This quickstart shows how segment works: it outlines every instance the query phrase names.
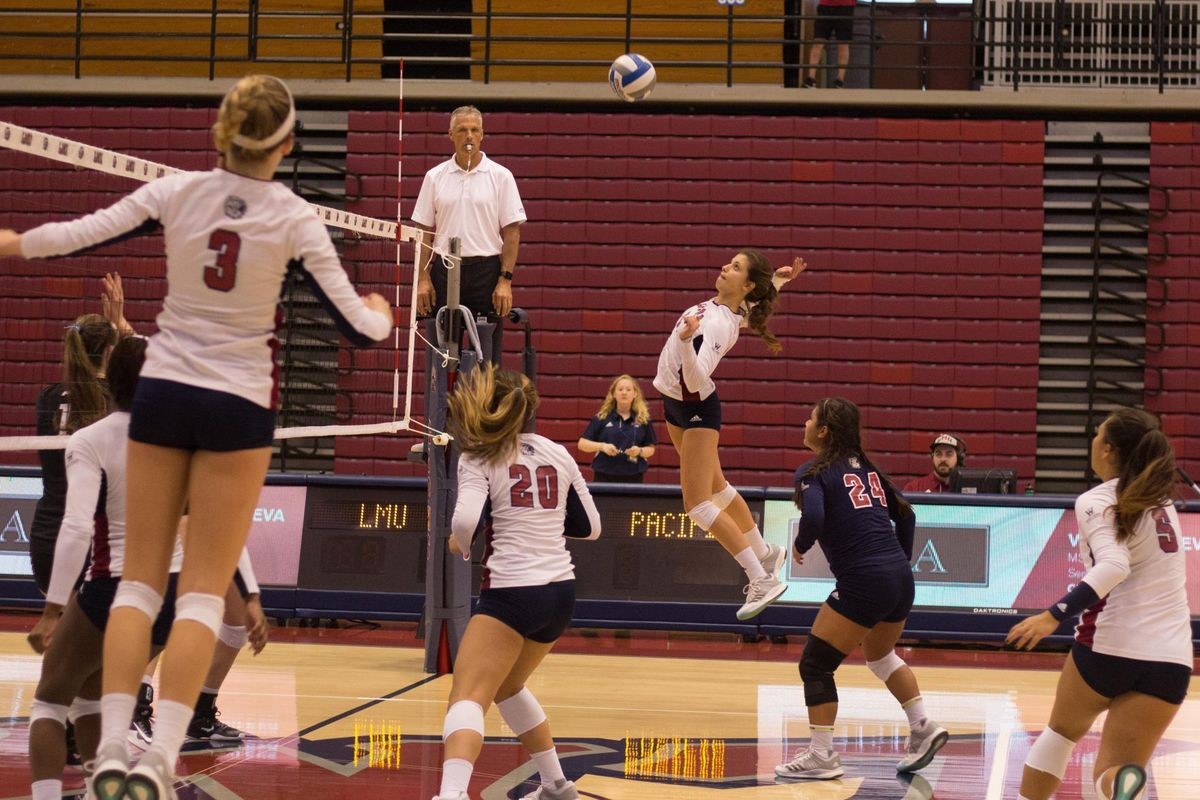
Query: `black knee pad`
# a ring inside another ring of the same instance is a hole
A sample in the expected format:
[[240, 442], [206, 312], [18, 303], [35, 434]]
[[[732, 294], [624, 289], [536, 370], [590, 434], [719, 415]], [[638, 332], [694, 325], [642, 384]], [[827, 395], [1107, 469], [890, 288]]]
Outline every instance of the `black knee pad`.
[[799, 671], [803, 682], [806, 705], [810, 707], [838, 701], [838, 697], [833, 673], [847, 656], [819, 637], [809, 634], [799, 664]]

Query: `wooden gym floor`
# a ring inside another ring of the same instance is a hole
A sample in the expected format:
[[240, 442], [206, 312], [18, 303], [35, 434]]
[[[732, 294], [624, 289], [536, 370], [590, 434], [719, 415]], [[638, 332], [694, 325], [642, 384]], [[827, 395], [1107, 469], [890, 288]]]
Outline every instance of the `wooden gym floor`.
[[[898, 781], [894, 768], [908, 733], [901, 710], [856, 657], [838, 672], [841, 712], [836, 736], [846, 775], [838, 781], [776, 783], [772, 767], [805, 743], [808, 728], [796, 664], [802, 641], [748, 644], [735, 637], [634, 632], [630, 637], [571, 632], [529, 683], [549, 715], [566, 772], [589, 800], [837, 800], [845, 798], [980, 800], [1015, 799], [1025, 753], [1047, 719], [1062, 653], [1018, 654], [995, 649], [901, 648], [900, 653], [916, 670], [929, 711], [953, 736], [939, 758], [911, 782]], [[275, 629], [269, 647], [256, 659], [245, 653], [235, 666], [219, 698], [222, 720], [254, 735], [243, 747], [184, 752], [183, 800], [289, 800], [293, 798], [430, 800], [439, 787], [441, 722], [451, 678], [423, 674], [423, 653], [410, 625], [381, 628]], [[28, 797], [27, 716], [41, 663], [23, 641], [32, 616], [0, 616], [0, 680], [0, 800]], [[1147, 799], [1188, 800], [1200, 797], [1200, 690], [1195, 688], [1155, 754]], [[471, 799], [502, 800], [523, 796], [537, 785], [532, 766], [493, 708], [487, 718], [487, 739], [471, 788]], [[1077, 748], [1059, 798], [1093, 799], [1090, 777], [1098, 737], [1095, 731]], [[67, 795], [81, 794], [82, 779], [76, 768], [68, 768]]]

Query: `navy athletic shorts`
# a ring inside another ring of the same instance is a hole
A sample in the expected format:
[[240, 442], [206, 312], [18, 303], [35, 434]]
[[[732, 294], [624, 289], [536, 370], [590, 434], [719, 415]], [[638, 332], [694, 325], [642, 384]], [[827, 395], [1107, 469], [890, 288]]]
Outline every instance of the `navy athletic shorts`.
[[229, 452], [270, 446], [273, 440], [275, 423], [275, 412], [234, 394], [161, 379], [141, 378], [138, 383], [131, 413], [129, 436], [132, 441], [193, 452], [199, 451]]
[[814, 24], [814, 38], [818, 40], [827, 40], [832, 37], [841, 42], [851, 42], [853, 37], [855, 6], [817, 6], [817, 18]]
[[575, 605], [575, 580], [567, 580], [536, 586], [484, 589], [480, 594], [473, 613], [494, 617], [526, 638], [541, 643], [550, 643], [556, 641], [569, 625]]
[[697, 428], [706, 428], [719, 431], [721, 427], [721, 405], [716, 390], [705, 399], [700, 401], [680, 401], [663, 395], [664, 416], [668, 424], [684, 429]]
[[1093, 691], [1110, 699], [1129, 692], [1138, 692], [1158, 698], [1175, 705], [1181, 705], [1186, 697], [1191, 676], [1191, 669], [1180, 664], [1165, 662], [1139, 660], [1099, 653], [1079, 642], [1074, 642], [1071, 651], [1074, 662], [1082, 678]]
[[881, 622], [898, 622], [907, 619], [914, 600], [915, 586], [910, 563], [898, 560], [894, 564], [875, 566], [849, 573], [837, 578], [835, 589], [826, 600], [830, 607], [856, 624], [869, 628]]
[[[81, 586], [75, 598], [84, 614], [98, 630], [105, 631], [111, 607], [120, 579], [111, 577], [85, 581]], [[178, 575], [172, 572], [169, 577], [161, 610], [152, 627], [151, 642], [155, 645], [165, 645], [174, 621], [177, 581]]]

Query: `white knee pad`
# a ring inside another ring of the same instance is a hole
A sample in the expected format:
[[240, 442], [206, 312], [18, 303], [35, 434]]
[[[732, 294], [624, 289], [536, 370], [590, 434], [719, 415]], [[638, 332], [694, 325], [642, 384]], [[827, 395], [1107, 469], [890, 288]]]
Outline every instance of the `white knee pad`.
[[178, 597], [175, 604], [175, 623], [188, 620], [201, 624], [217, 635], [221, 628], [224, 610], [224, 600], [223, 596], [193, 592], [189, 592]]
[[497, 703], [497, 707], [501, 716], [515, 734], [519, 736], [535, 728], [547, 719], [544, 711], [533, 694], [525, 687], [520, 692], [505, 700]]
[[1062, 736], [1047, 726], [1030, 749], [1025, 764], [1030, 767], [1053, 776], [1061, 780], [1065, 774], [1074, 747], [1076, 743]]
[[231, 648], [240, 650], [248, 642], [248, 636], [247, 629], [243, 626], [232, 626], [222, 623], [216, 637], [224, 644]]
[[901, 659], [893, 650], [879, 660], [865, 662], [868, 669], [880, 680], [885, 682], [898, 670], [906, 665], [906, 662]]
[[706, 500], [699, 503], [695, 506], [687, 511], [688, 516], [704, 531], [709, 531], [722, 511], [710, 500]]
[[712, 496], [711, 501], [719, 510], [724, 510], [738, 495], [736, 491], [728, 481], [724, 488]]
[[444, 721], [443, 736], [444, 740], [458, 730], [467, 730], [474, 731], [482, 737], [484, 733], [484, 713], [482, 707], [477, 703], [467, 700], [460, 700], [452, 705], [448, 710]]
[[119, 607], [127, 607], [134, 608], [142, 612], [153, 622], [157, 618], [163, 603], [163, 596], [156, 590], [142, 582], [126, 580], [121, 580], [117, 588], [110, 609], [115, 609]]
[[87, 699], [76, 697], [72, 703], [68, 711], [67, 717], [73, 725], [80, 718], [93, 715], [97, 715], [101, 713], [101, 705], [99, 699]]
[[30, 727], [39, 720], [51, 720], [65, 728], [69, 710], [67, 706], [55, 704], [35, 699], [31, 703], [29, 718]]

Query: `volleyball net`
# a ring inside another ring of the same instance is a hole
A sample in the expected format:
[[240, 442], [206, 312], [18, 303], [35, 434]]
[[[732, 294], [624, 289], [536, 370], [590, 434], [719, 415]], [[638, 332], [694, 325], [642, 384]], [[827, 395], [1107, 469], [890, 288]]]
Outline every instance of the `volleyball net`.
[[[354, 349], [338, 336], [326, 314], [303, 285], [289, 285], [283, 297], [285, 323], [279, 334], [280, 412], [276, 440], [408, 432], [420, 436], [440, 435], [417, 418], [421, 402], [414, 403], [414, 385], [419, 385], [420, 364], [414, 356], [426, 345], [417, 325], [414, 282], [420, 257], [421, 229], [315, 203], [308, 207], [327, 227], [358, 292], [380, 292], [399, 311], [392, 338], [371, 348]], [[0, 452], [65, 447], [65, 436], [34, 437], [34, 401], [42, 386], [63, 381], [62, 355], [64, 331], [79, 315], [101, 311], [100, 295], [104, 273], [120, 273], [125, 296], [125, 315], [138, 333], [150, 334], [166, 290], [166, 266], [161, 236], [136, 237], [84, 254], [47, 261], [12, 259], [6, 265], [0, 306], [5, 344], [0, 366], [6, 396], [0, 406]], [[0, 124], [0, 226], [25, 230], [44, 223], [74, 218], [104, 208], [136, 188], [136, 184], [184, 171], [210, 169], [217, 161], [204, 136], [187, 140], [195, 149], [162, 146], [186, 165], [186, 169], [8, 122]], [[89, 131], [89, 139], [105, 139], [105, 130]]]

